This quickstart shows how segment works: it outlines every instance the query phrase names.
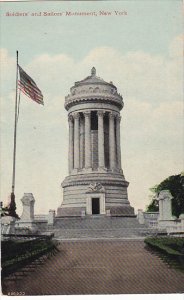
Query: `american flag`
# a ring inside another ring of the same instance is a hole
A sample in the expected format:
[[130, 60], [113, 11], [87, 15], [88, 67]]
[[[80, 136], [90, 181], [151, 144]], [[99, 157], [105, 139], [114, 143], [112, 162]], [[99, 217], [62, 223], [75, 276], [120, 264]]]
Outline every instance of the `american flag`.
[[37, 86], [33, 79], [28, 75], [27, 74], [19, 65], [19, 71], [20, 79], [18, 80], [18, 84], [19, 88], [25, 95], [29, 97], [34, 101], [40, 104], [44, 105], [42, 92], [40, 90]]

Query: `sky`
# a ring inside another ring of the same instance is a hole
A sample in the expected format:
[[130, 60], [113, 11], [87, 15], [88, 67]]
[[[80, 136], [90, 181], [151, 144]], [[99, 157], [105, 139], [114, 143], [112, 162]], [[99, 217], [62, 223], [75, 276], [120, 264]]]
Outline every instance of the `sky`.
[[[16, 183], [15, 190], [18, 215], [22, 213], [22, 205], [20, 200], [24, 193], [32, 192], [36, 200], [35, 207], [35, 214], [48, 213], [49, 209], [57, 209], [61, 204], [63, 198], [61, 183], [68, 174], [68, 135], [67, 112], [64, 108], [65, 98], [74, 82], [81, 80], [90, 74], [91, 69], [94, 65], [98, 75], [106, 81], [113, 81], [124, 98], [124, 107], [121, 113], [121, 144], [122, 166], [126, 180], [130, 183], [128, 189], [129, 201], [135, 209], [145, 209], [149, 203], [151, 193], [149, 189], [171, 175], [178, 174], [184, 169], [184, 139], [183, 70], [182, 53], [183, 49], [182, 32], [182, 1], [174, 1], [166, 0], [150, 1], [133, 0], [129, 1], [72, 1], [0, 2], [0, 64], [1, 112], [0, 116], [1, 128], [1, 155], [0, 159], [1, 167], [1, 201], [6, 203], [11, 192], [13, 145], [14, 115], [16, 67], [16, 50], [19, 50], [19, 65], [34, 79], [44, 96], [44, 106], [38, 105], [25, 96], [21, 95], [21, 101], [17, 135]], [[92, 16], [67, 16], [65, 12], [92, 12]], [[28, 16], [12, 16], [16, 13], [24, 13]], [[53, 13], [61, 14], [57, 16], [48, 15]]]

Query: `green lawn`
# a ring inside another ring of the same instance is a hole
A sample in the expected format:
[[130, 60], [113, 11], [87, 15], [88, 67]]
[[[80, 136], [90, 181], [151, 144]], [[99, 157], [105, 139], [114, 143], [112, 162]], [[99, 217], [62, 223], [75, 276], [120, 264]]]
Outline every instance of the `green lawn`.
[[155, 250], [155, 251], [160, 253], [162, 258], [166, 260], [168, 264], [170, 262], [172, 266], [172, 262], [176, 262], [180, 268], [184, 270], [184, 238], [182, 237], [172, 237], [166, 236], [168, 237], [149, 237], [144, 240], [145, 244], [151, 249]]
[[35, 239], [31, 240], [14, 240], [2, 241], [1, 246], [1, 259], [2, 271], [2, 275], [7, 275], [5, 274], [11, 273], [15, 271], [19, 268], [36, 259], [41, 256], [49, 253], [56, 248], [52, 240], [50, 239]]

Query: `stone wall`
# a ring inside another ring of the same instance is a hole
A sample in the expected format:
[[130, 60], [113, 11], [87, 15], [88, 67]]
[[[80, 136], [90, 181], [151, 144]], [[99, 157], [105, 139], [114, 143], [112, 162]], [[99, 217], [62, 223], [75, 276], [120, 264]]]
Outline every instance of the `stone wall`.
[[159, 212], [143, 212], [143, 210], [139, 209], [138, 212], [137, 217], [140, 224], [144, 224], [150, 227], [154, 227], [159, 229], [161, 230], [165, 230], [169, 234], [180, 233], [184, 235], [184, 214], [181, 214], [178, 219], [174, 216], [172, 214], [172, 205], [171, 201], [173, 197], [172, 196], [169, 190], [162, 190], [159, 194], [157, 200], [158, 198], [159, 204]]
[[137, 217], [140, 224], [144, 224], [149, 227], [152, 228], [157, 228], [158, 226], [158, 224], [159, 212], [143, 212], [143, 210], [142, 209], [138, 209], [138, 212]]

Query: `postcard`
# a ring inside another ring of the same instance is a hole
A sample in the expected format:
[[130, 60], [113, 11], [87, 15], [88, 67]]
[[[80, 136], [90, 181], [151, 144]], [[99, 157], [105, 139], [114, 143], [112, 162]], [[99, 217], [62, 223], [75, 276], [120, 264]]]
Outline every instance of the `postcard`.
[[114, 295], [167, 294], [180, 294], [184, 292], [183, 256], [184, 218], [184, 161], [183, 70], [182, 1], [158, 0], [124, 0], [120, 1], [0, 1], [0, 56], [1, 66], [0, 75], [1, 97], [1, 189], [2, 283], [2, 294], [10, 296], [89, 295]]

